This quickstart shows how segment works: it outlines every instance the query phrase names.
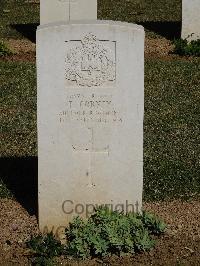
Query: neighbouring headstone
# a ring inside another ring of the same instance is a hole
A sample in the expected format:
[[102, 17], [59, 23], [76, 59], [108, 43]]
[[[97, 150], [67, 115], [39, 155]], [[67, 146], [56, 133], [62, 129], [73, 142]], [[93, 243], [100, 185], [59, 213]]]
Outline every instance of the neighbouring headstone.
[[38, 145], [39, 167], [39, 224], [42, 231], [46, 228], [58, 232], [59, 228], [64, 228], [74, 216], [81, 215], [85, 217], [92, 212], [95, 206], [106, 204], [113, 210], [135, 211], [140, 211], [142, 204], [143, 172], [143, 123], [144, 93], [144, 31], [142, 26], [132, 24], [100, 21], [96, 21], [91, 24], [87, 22], [75, 22], [67, 24], [40, 26], [37, 31], [37, 61], [38, 95]]
[[66, 21], [73, 20], [80, 20], [84, 19], [89, 20], [96, 20], [97, 18], [97, 0], [40, 0], [40, 24], [46, 24], [56, 22]]
[[200, 39], [200, 0], [182, 0], [182, 37], [183, 39], [188, 38], [188, 40], [195, 40]]

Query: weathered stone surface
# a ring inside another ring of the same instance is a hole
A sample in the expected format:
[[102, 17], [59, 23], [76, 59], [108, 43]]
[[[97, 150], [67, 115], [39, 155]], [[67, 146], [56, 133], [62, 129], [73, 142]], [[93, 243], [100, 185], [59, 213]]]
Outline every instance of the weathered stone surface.
[[40, 25], [44, 24], [63, 21], [65, 22], [71, 20], [85, 20], [83, 19], [89, 20], [93, 20], [97, 19], [97, 0], [40, 0]]
[[[188, 40], [193, 40], [200, 39], [200, 0], [182, 0], [182, 37], [183, 39], [188, 38]], [[192, 37], [191, 35], [192, 33]], [[189, 35], [189, 39], [188, 37]]]
[[144, 71], [144, 31], [142, 27], [132, 24], [97, 21], [91, 24], [87, 22], [80, 22], [39, 27], [37, 31], [37, 64], [38, 86], [38, 145], [39, 167], [39, 220], [41, 231], [46, 226], [50, 229], [65, 225], [75, 216], [79, 214], [85, 216], [92, 211], [92, 205], [111, 204], [113, 209], [132, 211], [140, 210], [142, 203], [143, 169], [143, 139]]

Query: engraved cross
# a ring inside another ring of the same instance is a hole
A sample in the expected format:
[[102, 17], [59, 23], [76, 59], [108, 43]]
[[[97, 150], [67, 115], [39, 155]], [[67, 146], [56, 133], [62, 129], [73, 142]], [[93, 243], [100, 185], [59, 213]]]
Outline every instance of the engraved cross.
[[106, 155], [109, 156], [109, 145], [104, 145], [104, 147], [100, 148], [95, 148], [94, 141], [95, 143], [94, 129], [92, 128], [87, 128], [90, 130], [91, 134], [90, 143], [89, 142], [89, 147], [85, 148], [78, 148], [74, 146], [73, 145], [73, 150], [74, 148], [75, 152], [88, 154], [89, 156], [89, 164], [88, 169], [86, 175], [88, 178], [88, 186], [91, 187], [95, 187], [95, 185], [93, 179], [94, 179], [93, 176], [92, 172], [93, 166], [93, 160], [94, 154], [102, 155]]

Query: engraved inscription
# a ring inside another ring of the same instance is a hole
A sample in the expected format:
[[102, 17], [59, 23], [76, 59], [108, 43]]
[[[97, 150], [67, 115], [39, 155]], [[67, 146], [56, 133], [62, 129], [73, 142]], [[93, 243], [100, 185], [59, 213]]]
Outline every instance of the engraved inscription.
[[66, 97], [63, 100], [63, 108], [58, 114], [60, 126], [67, 129], [67, 134], [71, 144], [72, 151], [75, 156], [83, 156], [89, 160], [85, 170], [85, 175], [87, 182], [87, 187], [92, 188], [96, 187], [95, 174], [95, 166], [94, 162], [99, 158], [105, 159], [109, 157], [111, 153], [110, 145], [113, 133], [113, 126], [120, 127], [123, 125], [123, 114], [122, 110], [116, 107], [115, 100], [112, 93], [87, 92], [79, 93], [67, 93]]
[[86, 97], [85, 95], [81, 94], [74, 94], [68, 96], [65, 102], [66, 104], [66, 109], [60, 112], [59, 117], [60, 123], [66, 122], [69, 121], [78, 121], [86, 123], [89, 122], [104, 123], [102, 124], [109, 123], [115, 123], [120, 124], [123, 122], [120, 113], [116, 109], [113, 104], [113, 102], [112, 95], [102, 95], [90, 94], [92, 95]]
[[[68, 86], [71, 85], [92, 87], [93, 86], [97, 87], [103, 85], [108, 85], [114, 82], [116, 78], [116, 48], [115, 42], [106, 41], [98, 40], [96, 36], [91, 33], [84, 37], [81, 41], [70, 41], [70, 43], [73, 43], [73, 46], [68, 49], [65, 61], [65, 71], [66, 79], [68, 82]], [[107, 43], [111, 43], [111, 48]]]

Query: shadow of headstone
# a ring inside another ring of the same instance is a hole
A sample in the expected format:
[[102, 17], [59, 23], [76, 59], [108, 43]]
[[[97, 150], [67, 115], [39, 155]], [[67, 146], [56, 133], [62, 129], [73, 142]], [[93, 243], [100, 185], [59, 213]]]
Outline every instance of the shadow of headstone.
[[181, 22], [177, 21], [171, 22], [173, 21], [165, 21], [167, 22], [161, 21], [163, 22], [158, 21], [156, 22], [151, 21], [147, 22], [139, 22], [138, 24], [142, 25], [146, 29], [150, 31], [152, 31], [170, 40], [173, 40], [181, 37]]
[[38, 167], [38, 162], [37, 157], [11, 157], [7, 158], [0, 158], [0, 177], [3, 181], [7, 187], [14, 195], [17, 201], [27, 210], [30, 215], [37, 215], [38, 203], [38, 183], [37, 179]]
[[15, 29], [17, 31], [24, 37], [35, 43], [36, 43], [36, 34], [37, 26], [38, 26], [40, 25], [36, 23], [32, 23], [30, 24], [12, 24], [11, 27]]
[[[152, 31], [170, 40], [181, 37], [181, 21], [156, 21], [148, 21], [144, 22], [135, 22], [145, 27], [146, 30]], [[37, 27], [40, 24], [34, 23], [31, 24], [12, 24], [11, 27], [18, 31], [21, 35], [33, 42], [35, 43], [36, 41], [36, 33]]]

